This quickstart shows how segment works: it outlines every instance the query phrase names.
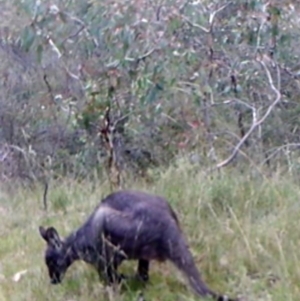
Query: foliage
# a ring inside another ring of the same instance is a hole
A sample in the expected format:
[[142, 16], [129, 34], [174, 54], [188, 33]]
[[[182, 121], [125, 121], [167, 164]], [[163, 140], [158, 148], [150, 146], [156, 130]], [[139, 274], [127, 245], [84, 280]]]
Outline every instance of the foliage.
[[228, 156], [234, 147], [244, 136], [254, 122], [262, 117], [275, 99], [274, 91], [261, 62], [266, 66], [280, 95], [280, 101], [265, 121], [255, 129], [239, 149], [239, 155], [235, 166], [243, 169], [246, 164], [258, 168], [266, 168], [271, 172], [280, 169], [298, 173], [299, 123], [298, 117], [299, 75], [298, 65], [299, 6], [292, 1], [200, 1], [133, 1], [63, 1], [26, 1], [1, 2], [3, 15], [7, 16], [0, 28], [1, 32], [0, 55], [3, 59], [0, 65], [1, 86], [0, 112], [1, 174], [3, 180], [15, 179], [28, 180], [57, 178], [67, 175], [77, 179], [89, 178], [102, 173], [107, 151], [101, 135], [105, 114], [109, 106], [113, 125], [113, 145], [120, 168], [131, 174], [145, 175], [150, 166], [169, 165], [178, 154], [187, 153], [193, 162], [206, 166], [213, 166]]

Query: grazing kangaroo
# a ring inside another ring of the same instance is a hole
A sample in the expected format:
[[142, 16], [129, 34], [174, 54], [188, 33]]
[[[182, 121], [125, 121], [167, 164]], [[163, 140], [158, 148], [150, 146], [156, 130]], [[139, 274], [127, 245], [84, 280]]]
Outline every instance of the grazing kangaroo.
[[144, 281], [148, 281], [149, 261], [154, 260], [162, 261], [169, 260], [181, 270], [198, 296], [210, 296], [219, 301], [234, 301], [224, 296], [219, 295], [208, 288], [201, 278], [189, 249], [185, 238], [181, 230], [177, 216], [165, 199], [161, 197], [143, 192], [126, 190], [113, 193], [104, 198], [80, 228], [68, 236], [65, 240], [61, 240], [55, 228], [51, 227], [46, 229], [40, 226], [39, 231], [42, 237], [47, 243], [47, 248], [45, 254], [45, 260], [52, 284], [60, 283], [68, 267], [76, 260], [82, 260], [92, 265], [97, 269], [99, 276], [104, 278], [109, 284], [120, 281], [123, 276], [117, 273], [117, 269], [123, 260], [138, 260], [137, 276]]

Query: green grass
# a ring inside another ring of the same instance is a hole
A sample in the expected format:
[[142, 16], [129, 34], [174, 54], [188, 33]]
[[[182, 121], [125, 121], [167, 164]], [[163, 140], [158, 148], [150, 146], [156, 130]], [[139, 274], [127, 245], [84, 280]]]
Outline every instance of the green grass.
[[[157, 179], [153, 184], [135, 183], [127, 187], [158, 193], [166, 197], [177, 211], [199, 269], [208, 285], [213, 289], [231, 296], [241, 296], [246, 300], [272, 300], [277, 301], [300, 300], [300, 233], [298, 229], [300, 214], [300, 191], [297, 183], [292, 182], [289, 177], [265, 178], [254, 179], [247, 176], [226, 172], [211, 179], [182, 166], [178, 166], [157, 174]], [[93, 268], [81, 262], [76, 262], [68, 271], [62, 284], [56, 286], [50, 285], [46, 268], [43, 259], [45, 245], [38, 232], [38, 225], [54, 225], [62, 235], [66, 235], [80, 225], [90, 213], [100, 199], [109, 193], [108, 186], [100, 183], [95, 190], [90, 184], [64, 182], [51, 187], [49, 193], [49, 210], [47, 214], [42, 210], [41, 191], [28, 191], [21, 189], [9, 194], [2, 191], [0, 197], [0, 301], [47, 300], [85, 301], [90, 300], [137, 300], [139, 293], [143, 291], [146, 301], [197, 300], [194, 296], [178, 270], [170, 264], [152, 263], [149, 283], [145, 286], [137, 282], [130, 281], [114, 291], [103, 286]], [[133, 274], [136, 266], [136, 262], [126, 262], [121, 268], [126, 274]], [[17, 283], [11, 277], [23, 270], [28, 271]]]

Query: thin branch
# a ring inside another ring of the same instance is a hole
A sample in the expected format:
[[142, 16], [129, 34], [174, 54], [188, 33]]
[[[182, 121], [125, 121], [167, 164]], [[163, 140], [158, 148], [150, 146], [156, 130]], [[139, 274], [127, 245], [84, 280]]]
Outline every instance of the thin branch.
[[3, 146], [3, 147], [1, 151], [0, 160], [0, 162], [4, 162], [6, 158], [7, 158], [10, 153], [10, 151], [6, 144], [4, 145]]
[[63, 64], [63, 68], [67, 74], [70, 78], [74, 79], [80, 83], [83, 88], [83, 84], [81, 83], [80, 76], [75, 74], [69, 70], [69, 69], [63, 61], [62, 66]]
[[[262, 124], [267, 118], [270, 114], [276, 105], [280, 102], [281, 98], [281, 94], [279, 90], [275, 87], [271, 74], [264, 61], [263, 60], [259, 60], [260, 63], [263, 67], [266, 73], [268, 81], [272, 90], [276, 95], [276, 97], [274, 101], [268, 108], [266, 112], [262, 118], [253, 123], [252, 124], [252, 125], [248, 131], [235, 147], [233, 151], [229, 157], [223, 161], [218, 164], [217, 165], [215, 169], [219, 169], [226, 166], [230, 163], [231, 163], [238, 153], [240, 149], [245, 142], [250, 136], [256, 128]], [[275, 67], [278, 69], [278, 66]]]
[[62, 54], [59, 49], [51, 38], [49, 34], [46, 38], [53, 51], [57, 54], [59, 60], [62, 56]]
[[84, 24], [83, 26], [82, 26], [74, 33], [65, 38], [62, 42], [63, 45], [67, 40], [72, 39], [78, 36], [85, 28]]
[[185, 1], [179, 8], [179, 12], [182, 13], [183, 13], [185, 8], [188, 6], [191, 1], [189, 0]]
[[237, 98], [233, 98], [225, 100], [223, 102], [219, 103], [215, 103], [210, 106], [216, 106], [230, 104], [234, 102], [238, 103], [245, 106], [253, 111], [255, 111], [256, 110], [254, 106], [252, 106], [244, 101]]
[[160, 21], [160, 13], [163, 6], [161, 5], [159, 5], [156, 11], [156, 21]]
[[47, 198], [49, 185], [47, 180], [46, 179], [44, 183], [44, 187], [43, 200], [44, 210], [47, 211], [48, 207], [48, 203]]
[[56, 103], [55, 101], [55, 97], [53, 93], [53, 90], [48, 80], [46, 72], [45, 74], [44, 72], [43, 79], [46, 85], [47, 89], [52, 101], [54, 102], [52, 103]]
[[149, 56], [155, 51], [159, 49], [156, 48], [153, 48], [147, 52], [146, 53], [142, 55], [137, 58], [125, 57], [126, 62], [127, 61], [130, 61], [131, 62], [144, 60]]
[[[181, 15], [182, 19], [186, 21], [190, 26], [194, 27], [203, 31], [206, 33], [208, 33], [212, 32], [213, 23], [215, 16], [229, 5], [232, 3], [231, 1], [217, 9], [211, 13], [210, 13], [209, 17], [209, 21], [210, 27], [209, 29], [191, 21], [185, 16]], [[187, 4], [190, 2], [188, 1], [185, 3]], [[182, 12], [182, 9], [178, 11]]]
[[[78, 30], [74, 33], [64, 39], [62, 43], [63, 44], [68, 40], [77, 37], [82, 31], [86, 31], [86, 32], [89, 37], [91, 35], [88, 32], [86, 24], [82, 20], [77, 17], [73, 16], [70, 14], [66, 12], [61, 12], [61, 14], [68, 18], [72, 21], [77, 25], [79, 24], [80, 26]], [[98, 44], [94, 45], [97, 46], [98, 46]]]
[[231, 1], [226, 4], [222, 6], [216, 10], [211, 13], [209, 17], [209, 24], [211, 24], [212, 26], [215, 17], [216, 15], [217, 14], [223, 10], [232, 3]]
[[288, 143], [275, 148], [270, 149], [268, 152], [270, 153], [266, 159], [261, 162], [261, 166], [262, 165], [266, 164], [267, 161], [271, 159], [275, 156], [280, 152], [286, 148], [288, 148], [292, 147], [300, 149], [300, 143]]
[[198, 24], [191, 21], [186, 17], [185, 16], [181, 16], [183, 19], [184, 20], [192, 27], [199, 29], [205, 32], [205, 33], [209, 33], [210, 31], [210, 29], [208, 29]]

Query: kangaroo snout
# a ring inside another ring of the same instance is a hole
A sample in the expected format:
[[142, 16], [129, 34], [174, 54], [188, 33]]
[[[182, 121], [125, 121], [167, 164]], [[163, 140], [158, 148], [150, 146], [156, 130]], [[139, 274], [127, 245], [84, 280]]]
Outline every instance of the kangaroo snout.
[[56, 279], [52, 279], [51, 278], [50, 283], [55, 285], [56, 284], [60, 284], [61, 282], [61, 280], [59, 279], [54, 278]]

